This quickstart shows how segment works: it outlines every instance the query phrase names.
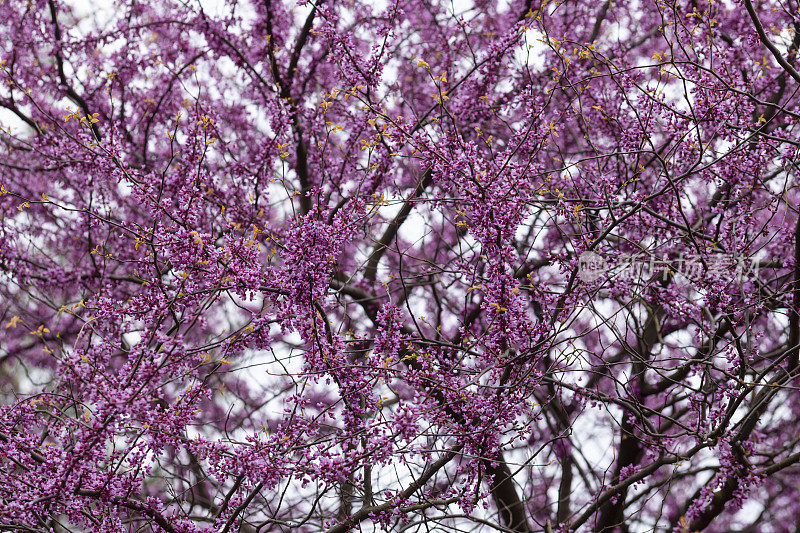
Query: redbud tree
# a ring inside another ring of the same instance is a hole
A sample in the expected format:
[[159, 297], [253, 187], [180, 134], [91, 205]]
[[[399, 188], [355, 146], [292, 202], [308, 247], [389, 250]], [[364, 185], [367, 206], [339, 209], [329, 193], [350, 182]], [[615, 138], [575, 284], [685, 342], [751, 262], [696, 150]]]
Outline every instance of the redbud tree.
[[613, 0], [442, 1], [116, 0], [95, 4], [54, 0], [6, 0], [0, 3], [0, 216], [0, 532], [99, 532], [592, 531], [596, 532], [797, 531], [800, 494], [800, 364], [800, 250], [798, 149], [800, 16], [797, 0]]

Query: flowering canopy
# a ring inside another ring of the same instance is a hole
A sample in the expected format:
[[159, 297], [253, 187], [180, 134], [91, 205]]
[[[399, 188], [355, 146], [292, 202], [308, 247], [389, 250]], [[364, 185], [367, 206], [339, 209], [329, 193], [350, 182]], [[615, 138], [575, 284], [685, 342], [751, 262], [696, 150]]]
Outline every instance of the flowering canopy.
[[0, 511], [0, 530], [37, 532], [416, 531], [796, 531], [800, 483], [798, 364], [800, 284], [798, 157], [800, 15], [797, 2], [736, 0], [375, 1], [120, 1], [91, 7], [62, 0], [6, 0], [0, 4], [0, 119]]

